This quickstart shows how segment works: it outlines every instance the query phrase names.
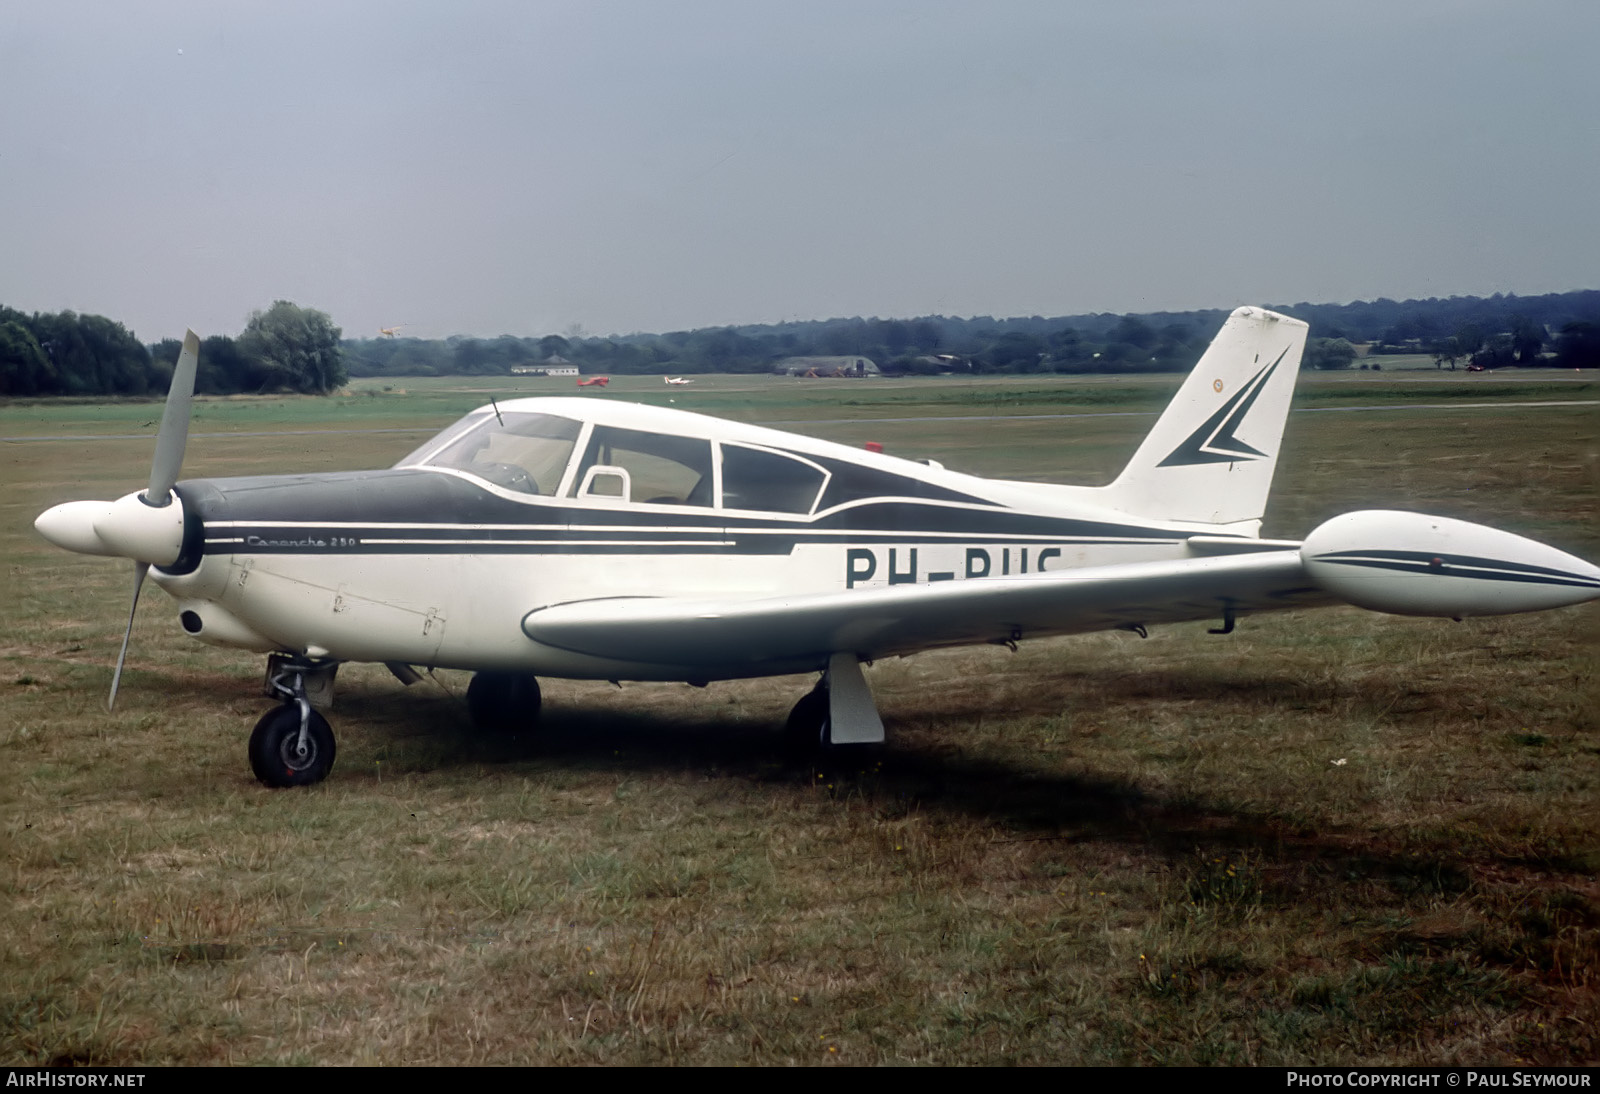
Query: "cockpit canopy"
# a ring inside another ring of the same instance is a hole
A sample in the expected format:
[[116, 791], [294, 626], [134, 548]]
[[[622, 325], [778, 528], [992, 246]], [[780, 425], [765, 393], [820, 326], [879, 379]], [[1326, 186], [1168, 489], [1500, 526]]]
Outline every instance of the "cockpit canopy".
[[503, 408], [476, 410], [401, 460], [396, 467], [434, 467], [463, 472], [509, 492], [616, 504], [715, 508], [805, 516], [855, 501], [888, 497], [978, 501], [912, 478], [828, 456], [799, 454], [744, 441], [712, 440], [703, 437], [580, 420], [549, 412]]
[[508, 490], [547, 497], [585, 498], [637, 504], [733, 508], [804, 515], [813, 512], [829, 478], [829, 472], [811, 460], [750, 445], [713, 442], [709, 439], [595, 423], [591, 425], [549, 413], [504, 410], [475, 412], [400, 461], [399, 467], [439, 467], [465, 472]]

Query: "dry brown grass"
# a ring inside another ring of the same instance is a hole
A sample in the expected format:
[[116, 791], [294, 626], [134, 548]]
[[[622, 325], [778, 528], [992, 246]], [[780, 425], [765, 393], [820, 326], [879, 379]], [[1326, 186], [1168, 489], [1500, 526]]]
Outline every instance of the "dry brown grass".
[[[340, 678], [340, 761], [330, 781], [304, 792], [266, 792], [249, 777], [242, 742], [264, 705], [255, 660], [197, 647], [180, 634], [160, 593], [148, 590], [117, 712], [102, 705], [129, 589], [122, 566], [53, 551], [26, 524], [52, 500], [125, 490], [141, 480], [149, 443], [11, 445], [0, 547], [8, 583], [0, 666], [1, 825], [0, 1058], [9, 1063], [1424, 1063], [1597, 1062], [1600, 977], [1600, 743], [1596, 608], [1457, 624], [1339, 611], [1247, 619], [1226, 639], [1191, 627], [924, 655], [869, 670], [892, 737], [889, 747], [805, 769], [782, 762], [775, 734], [805, 679], [686, 686], [549, 683], [544, 733], [487, 742], [467, 729], [459, 673], [404, 691], [380, 669], [348, 667]], [[1600, 554], [1592, 412], [1512, 411], [1298, 416], [1268, 534], [1295, 535], [1340, 509], [1397, 502], [1533, 533], [1593, 558]], [[981, 424], [825, 427], [983, 472], [1064, 478], [1080, 463], [1106, 474], [1125, 458], [1140, 421], [1008, 426], [1003, 448]], [[410, 440], [363, 434], [312, 458], [307, 438], [197, 439], [189, 473], [383, 464]]]

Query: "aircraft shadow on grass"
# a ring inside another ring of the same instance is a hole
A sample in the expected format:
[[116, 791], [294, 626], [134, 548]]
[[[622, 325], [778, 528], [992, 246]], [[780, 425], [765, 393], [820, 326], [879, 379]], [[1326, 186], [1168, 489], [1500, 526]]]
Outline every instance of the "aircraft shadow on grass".
[[[821, 775], [835, 798], [867, 802], [889, 820], [914, 812], [960, 816], [998, 826], [1001, 841], [1121, 845], [1131, 854], [1153, 854], [1179, 871], [1204, 873], [1212, 862], [1249, 863], [1267, 902], [1314, 899], [1317, 885], [1355, 881], [1381, 884], [1399, 896], [1462, 893], [1473, 876], [1453, 847], [1414, 844], [1346, 825], [1311, 828], [1303, 820], [1211, 796], [1203, 784], [1154, 789], [1123, 779], [1055, 769], [1075, 751], [1069, 737], [1041, 764], [1014, 762], [961, 748], [961, 738], [984, 708], [942, 714], [920, 713], [895, 726], [899, 742], [797, 758], [786, 750], [780, 717], [758, 715], [666, 716], [640, 710], [550, 709], [536, 732], [489, 737], [472, 728], [463, 702], [442, 697], [428, 703], [397, 703], [390, 692], [350, 690], [352, 707], [399, 768], [412, 775], [486, 768], [509, 775], [551, 768], [672, 779], [689, 775], [743, 785], [756, 795], [778, 786], [814, 787]], [[1334, 702], [1347, 694], [1337, 680], [1310, 686], [1289, 677], [1256, 676], [1238, 689], [1246, 706], [1281, 707], [1285, 687], [1298, 686], [1309, 701]], [[1531, 857], [1509, 844], [1504, 851], [1477, 856], [1497, 871], [1583, 874], [1587, 867], [1555, 850]], [[1177, 700], [1214, 698], [1215, 678], [1194, 678], [1171, 673], [1162, 679]], [[356, 769], [347, 778], [375, 781], [376, 774]], [[1147, 685], [1129, 679], [1132, 694], [1148, 695]], [[1050, 709], [1042, 706], [1019, 716], [1041, 717]]]

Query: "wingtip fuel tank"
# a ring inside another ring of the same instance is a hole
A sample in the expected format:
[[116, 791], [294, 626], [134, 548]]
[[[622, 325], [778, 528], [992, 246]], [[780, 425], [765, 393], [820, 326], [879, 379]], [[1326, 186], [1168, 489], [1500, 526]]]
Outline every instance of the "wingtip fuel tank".
[[1359, 607], [1392, 614], [1459, 618], [1545, 610], [1600, 599], [1600, 568], [1542, 542], [1465, 521], [1410, 512], [1377, 510], [1347, 513], [1323, 523], [1305, 539], [1299, 551], [1307, 574], [1323, 589]]

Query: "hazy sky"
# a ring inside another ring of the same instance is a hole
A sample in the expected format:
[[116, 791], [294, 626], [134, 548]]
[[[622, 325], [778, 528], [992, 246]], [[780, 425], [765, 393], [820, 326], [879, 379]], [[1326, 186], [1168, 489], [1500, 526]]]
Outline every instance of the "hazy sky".
[[410, 335], [644, 331], [839, 316], [1059, 314], [1600, 287], [1600, 4], [1592, 0], [997, 2], [434, 2], [89, 3], [0, 0], [0, 302], [26, 310], [78, 309], [122, 320], [147, 342], [182, 332], [238, 333], [250, 311], [282, 298], [328, 311], [350, 337], [400, 323]]

